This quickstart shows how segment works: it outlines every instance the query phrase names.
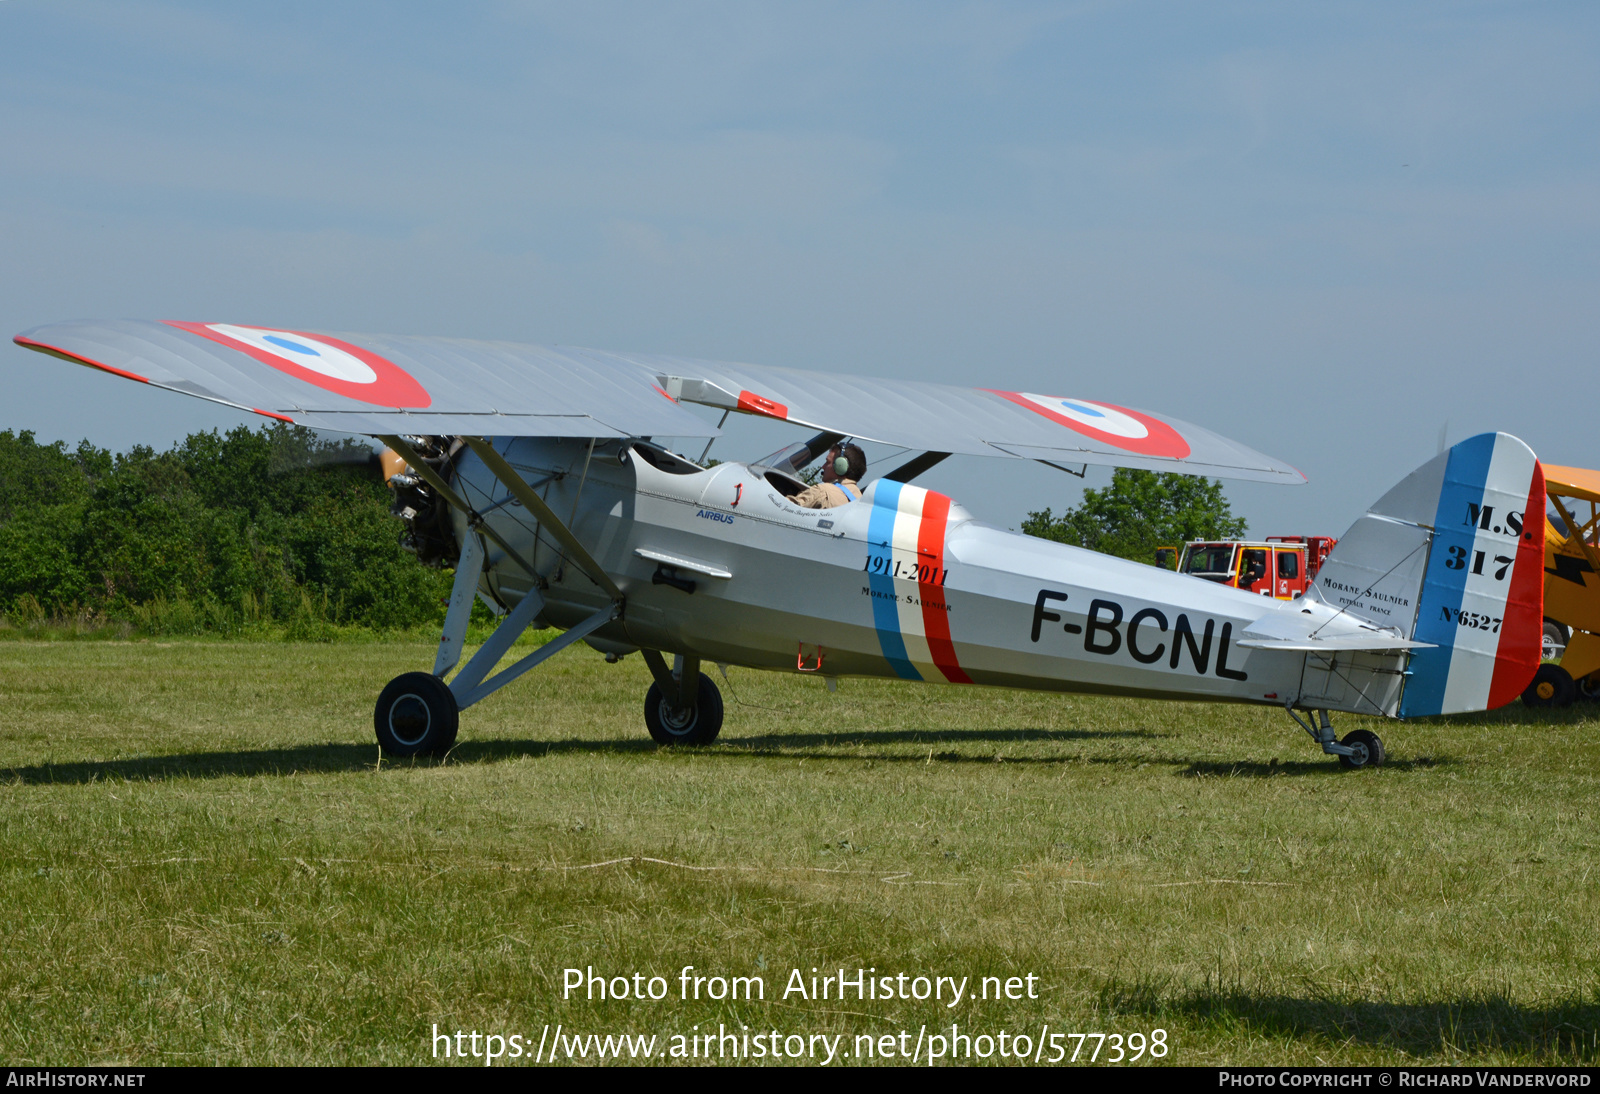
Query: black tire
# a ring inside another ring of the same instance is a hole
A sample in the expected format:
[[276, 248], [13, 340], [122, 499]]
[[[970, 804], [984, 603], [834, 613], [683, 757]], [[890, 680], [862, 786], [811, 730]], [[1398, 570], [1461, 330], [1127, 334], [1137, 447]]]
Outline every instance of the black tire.
[[375, 732], [383, 754], [394, 759], [424, 754], [445, 755], [455, 742], [459, 726], [459, 712], [454, 695], [439, 677], [423, 672], [409, 672], [395, 678], [382, 690], [375, 708]]
[[1542, 650], [1542, 659], [1546, 661], [1559, 661], [1563, 655], [1570, 636], [1568, 629], [1562, 624], [1553, 620], [1545, 619], [1543, 625]]
[[715, 740], [722, 726], [724, 714], [723, 701], [719, 690], [706, 674], [700, 673], [697, 704], [692, 712], [678, 712], [671, 709], [659, 684], [651, 684], [645, 699], [645, 722], [651, 737], [662, 745], [705, 745]]
[[1576, 692], [1575, 684], [1566, 670], [1555, 664], [1541, 664], [1536, 671], [1532, 681], [1522, 695], [1523, 702], [1530, 707], [1566, 707], [1573, 702]]
[[1600, 700], [1600, 674], [1592, 674], [1574, 682], [1578, 697], [1584, 700], [1591, 701]]
[[1367, 730], [1358, 729], [1350, 732], [1341, 740], [1341, 744], [1356, 750], [1356, 754], [1349, 756], [1340, 755], [1340, 762], [1345, 768], [1352, 769], [1381, 766], [1387, 757], [1381, 738]]

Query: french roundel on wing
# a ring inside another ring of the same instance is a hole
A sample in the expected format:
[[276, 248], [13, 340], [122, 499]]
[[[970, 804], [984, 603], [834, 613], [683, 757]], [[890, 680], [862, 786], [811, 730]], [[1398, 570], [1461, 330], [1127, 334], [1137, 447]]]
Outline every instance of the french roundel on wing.
[[389, 360], [362, 348], [326, 335], [313, 335], [302, 332], [219, 323], [208, 324], [166, 320], [167, 324], [239, 351], [279, 371], [330, 392], [373, 405], [421, 409], [431, 405], [431, 396], [414, 377]]
[[1082, 399], [983, 389], [1102, 443], [1141, 455], [1182, 459], [1191, 453], [1190, 447], [1180, 434], [1166, 423], [1135, 410], [1101, 402]]

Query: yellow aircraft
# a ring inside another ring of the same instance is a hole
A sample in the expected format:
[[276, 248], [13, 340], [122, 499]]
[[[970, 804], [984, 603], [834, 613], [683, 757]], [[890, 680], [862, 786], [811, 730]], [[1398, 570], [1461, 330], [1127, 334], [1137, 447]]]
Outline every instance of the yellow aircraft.
[[1600, 698], [1600, 545], [1600, 471], [1545, 464], [1544, 469], [1549, 503], [1555, 513], [1547, 517], [1545, 533], [1545, 585], [1544, 600], [1546, 656], [1560, 663], [1541, 665], [1523, 697], [1529, 706], [1566, 706], [1577, 696]]

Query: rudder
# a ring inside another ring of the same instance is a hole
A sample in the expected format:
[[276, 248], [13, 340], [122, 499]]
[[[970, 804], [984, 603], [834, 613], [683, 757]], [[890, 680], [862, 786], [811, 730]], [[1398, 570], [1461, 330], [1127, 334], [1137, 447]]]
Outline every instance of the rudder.
[[1516, 437], [1500, 433], [1478, 435], [1458, 444], [1405, 481], [1439, 478], [1436, 507], [1429, 522], [1432, 534], [1412, 638], [1434, 646], [1413, 651], [1399, 715], [1409, 717], [1493, 709], [1515, 699], [1528, 684], [1541, 658], [1543, 601], [1544, 475], [1532, 450]]

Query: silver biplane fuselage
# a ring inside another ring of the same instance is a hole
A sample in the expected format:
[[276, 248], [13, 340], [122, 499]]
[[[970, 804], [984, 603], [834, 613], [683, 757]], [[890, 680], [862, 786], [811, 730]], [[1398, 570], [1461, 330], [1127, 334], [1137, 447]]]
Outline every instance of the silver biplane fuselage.
[[[915, 486], [878, 478], [857, 502], [830, 509], [803, 509], [788, 499], [804, 484], [774, 468], [727, 462], [708, 470], [644, 443], [564, 441], [517, 438], [491, 442], [567, 523], [626, 596], [625, 611], [587, 634], [590, 644], [615, 655], [642, 648], [754, 668], [815, 673], [827, 677], [883, 677], [1040, 689], [1272, 703], [1301, 693], [1305, 654], [1239, 647], [1240, 632], [1267, 612], [1295, 607], [1210, 582], [985, 525], [956, 502]], [[469, 503], [538, 574], [537, 581], [503, 551], [490, 544], [479, 591], [507, 610], [536, 588], [544, 601], [535, 624], [575, 628], [611, 602], [610, 594], [567, 558], [474, 452], [464, 451], [454, 465], [454, 480]], [[467, 515], [453, 512], [458, 543], [474, 538]]]

